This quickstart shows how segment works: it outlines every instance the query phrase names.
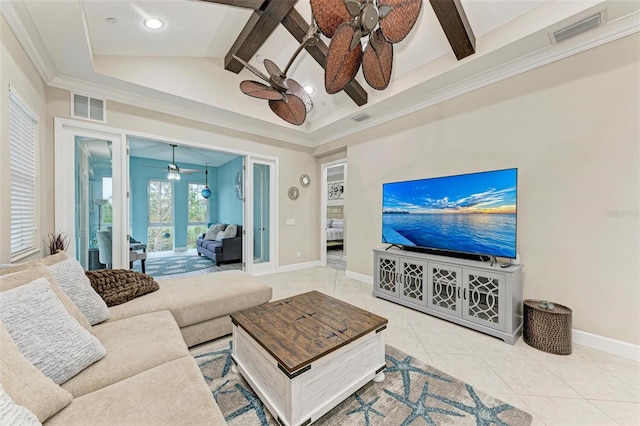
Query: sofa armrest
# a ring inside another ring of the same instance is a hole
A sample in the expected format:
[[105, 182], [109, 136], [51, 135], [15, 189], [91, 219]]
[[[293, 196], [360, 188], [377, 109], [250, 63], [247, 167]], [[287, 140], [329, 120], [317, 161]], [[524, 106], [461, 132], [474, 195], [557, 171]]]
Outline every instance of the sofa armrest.
[[222, 240], [222, 253], [225, 260], [238, 259], [242, 259], [242, 236], [238, 236], [240, 237], [236, 237]]

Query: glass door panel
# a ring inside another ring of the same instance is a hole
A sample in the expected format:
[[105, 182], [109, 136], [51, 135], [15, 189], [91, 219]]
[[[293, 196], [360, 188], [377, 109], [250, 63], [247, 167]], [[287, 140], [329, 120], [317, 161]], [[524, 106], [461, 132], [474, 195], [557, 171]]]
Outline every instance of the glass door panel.
[[102, 269], [113, 264], [112, 228], [113, 211], [112, 196], [112, 165], [111, 161], [112, 145], [111, 141], [79, 136], [75, 136], [75, 237], [76, 257], [84, 268], [88, 270]]
[[269, 248], [270, 244], [270, 205], [270, 166], [266, 164], [256, 164], [253, 165], [253, 197], [254, 195], [253, 212], [254, 238], [253, 245], [253, 264], [270, 262], [270, 252]]

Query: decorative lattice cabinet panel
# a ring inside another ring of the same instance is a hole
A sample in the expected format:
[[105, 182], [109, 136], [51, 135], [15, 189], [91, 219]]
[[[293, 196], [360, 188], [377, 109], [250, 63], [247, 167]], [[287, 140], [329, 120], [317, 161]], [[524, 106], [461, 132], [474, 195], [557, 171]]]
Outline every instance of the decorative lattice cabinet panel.
[[388, 250], [374, 249], [374, 286], [373, 295], [494, 336], [503, 339], [506, 343], [514, 344], [522, 332], [522, 265], [513, 265], [502, 269], [498, 264], [413, 252], [393, 248]]
[[428, 267], [428, 307], [446, 314], [458, 316], [462, 316], [462, 294], [461, 290], [462, 284], [462, 269], [456, 266], [431, 262]]

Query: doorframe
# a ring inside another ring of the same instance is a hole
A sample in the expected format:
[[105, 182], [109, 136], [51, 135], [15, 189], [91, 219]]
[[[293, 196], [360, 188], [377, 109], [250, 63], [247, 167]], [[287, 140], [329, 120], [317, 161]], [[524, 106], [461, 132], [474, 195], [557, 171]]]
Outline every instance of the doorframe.
[[[341, 159], [320, 164], [320, 176], [322, 176], [322, 186], [320, 190], [321, 206], [320, 222], [319, 226], [320, 230], [320, 266], [326, 267], [327, 261], [327, 247], [326, 234], [327, 208], [328, 204], [327, 201], [328, 173], [328, 169], [342, 165], [343, 167], [345, 193], [348, 187], [347, 176], [347, 158]], [[346, 242], [347, 232], [347, 224], [345, 219], [345, 225], [343, 243], [344, 251], [346, 255], [347, 240]], [[346, 198], [343, 209], [344, 213], [344, 217], [346, 220], [347, 206], [347, 200]]]
[[[253, 274], [274, 272], [278, 266], [279, 252], [279, 227], [277, 218], [279, 213], [279, 158], [231, 148], [184, 140], [163, 136], [117, 128], [101, 124], [65, 118], [54, 117], [55, 204], [54, 213], [55, 229], [70, 234], [71, 242], [67, 251], [71, 256], [75, 256], [75, 197], [74, 168], [64, 168], [59, 166], [75, 160], [74, 148], [76, 135], [111, 140], [116, 137], [118, 147], [126, 147], [117, 152], [114, 147], [113, 183], [113, 190], [129, 196], [129, 172], [128, 137], [152, 139], [162, 143], [173, 144], [208, 150], [220, 151], [244, 157], [245, 170], [243, 182], [243, 227], [245, 231], [243, 238], [244, 269]], [[270, 162], [272, 166], [271, 193], [271, 227], [273, 234], [270, 244], [270, 271], [264, 272], [257, 268], [247, 268], [248, 260], [253, 258], [253, 245], [252, 237], [253, 219], [247, 201], [253, 198], [253, 178], [251, 168], [245, 165], [251, 164], [251, 160]], [[114, 197], [113, 206], [113, 268], [129, 268], [129, 259], [126, 237], [129, 220], [129, 209]]]

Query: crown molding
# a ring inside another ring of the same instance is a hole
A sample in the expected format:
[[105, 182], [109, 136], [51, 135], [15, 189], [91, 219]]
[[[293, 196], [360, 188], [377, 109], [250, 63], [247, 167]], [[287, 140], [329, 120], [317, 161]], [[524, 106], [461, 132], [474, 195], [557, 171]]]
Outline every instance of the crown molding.
[[[174, 101], [159, 99], [80, 80], [67, 76], [57, 75], [48, 85], [59, 89], [82, 93], [133, 106], [217, 126], [223, 128], [269, 139], [279, 142], [285, 142], [312, 149], [312, 144], [308, 140], [305, 133], [294, 129], [289, 129], [279, 125], [251, 118], [209, 105], [187, 100], [194, 105], [184, 105]], [[270, 137], [269, 134], [278, 135], [277, 137]]]
[[29, 31], [24, 25], [19, 13], [14, 6], [21, 5], [17, 7], [25, 7], [21, 3], [4, 0], [0, 0], [0, 10], [20, 43], [42, 79], [47, 85], [58, 73], [56, 67], [43, 45], [37, 34], [37, 40], [34, 40]]

